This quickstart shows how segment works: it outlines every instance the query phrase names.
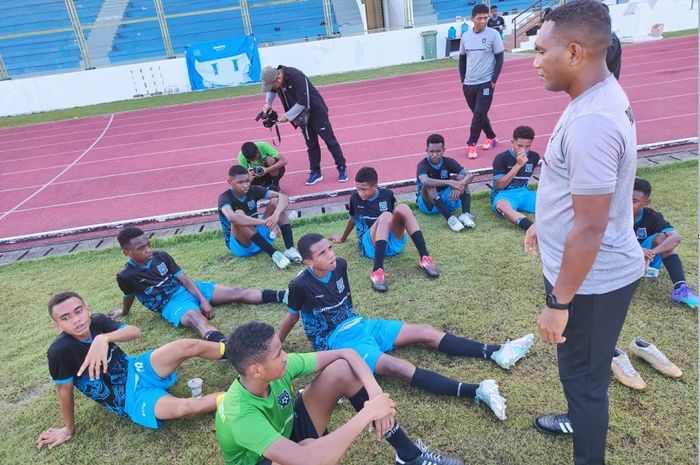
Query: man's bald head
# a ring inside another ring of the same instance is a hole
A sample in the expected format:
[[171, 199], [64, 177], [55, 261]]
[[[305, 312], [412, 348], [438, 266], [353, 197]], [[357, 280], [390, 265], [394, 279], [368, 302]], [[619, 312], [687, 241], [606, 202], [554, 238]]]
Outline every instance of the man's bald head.
[[611, 44], [612, 37], [610, 16], [608, 6], [597, 0], [575, 0], [550, 11], [544, 18], [544, 22], [553, 22], [552, 33], [565, 39], [570, 43], [577, 43], [594, 55], [605, 55]]

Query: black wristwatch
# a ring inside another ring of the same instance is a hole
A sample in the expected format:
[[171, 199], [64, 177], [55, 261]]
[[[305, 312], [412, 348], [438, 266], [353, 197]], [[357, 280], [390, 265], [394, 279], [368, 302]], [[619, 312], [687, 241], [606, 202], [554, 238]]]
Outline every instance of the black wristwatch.
[[549, 292], [546, 296], [546, 306], [553, 309], [560, 310], [571, 310], [572, 303], [563, 304], [559, 303], [554, 295]]

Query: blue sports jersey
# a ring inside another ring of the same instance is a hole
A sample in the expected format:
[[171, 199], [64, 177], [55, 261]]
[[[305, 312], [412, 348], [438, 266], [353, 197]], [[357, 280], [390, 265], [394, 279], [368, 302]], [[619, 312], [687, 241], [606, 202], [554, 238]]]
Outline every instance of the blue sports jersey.
[[661, 232], [666, 232], [676, 230], [668, 221], [666, 221], [662, 214], [650, 208], [642, 208], [641, 212], [634, 220], [634, 228], [637, 240], [641, 243], [651, 236]]
[[371, 228], [378, 218], [384, 212], [393, 212], [396, 202], [393, 192], [388, 189], [378, 188], [372, 198], [366, 200], [362, 200], [358, 193], [353, 193], [350, 199], [349, 206], [349, 214], [355, 221], [355, 225], [358, 238], [361, 238], [364, 233]]
[[218, 200], [218, 207], [219, 219], [221, 224], [224, 240], [228, 248], [231, 235], [231, 224], [227, 217], [223, 214], [222, 210], [224, 206], [229, 205], [235, 211], [239, 210], [243, 211], [246, 216], [253, 217], [257, 214], [257, 202], [267, 197], [268, 190], [263, 187], [255, 185], [251, 185], [249, 190], [245, 196], [241, 198], [236, 197], [231, 189], [228, 189], [219, 195]]
[[[527, 156], [528, 161], [517, 173], [508, 186], [504, 189], [498, 189], [494, 183], [492, 188], [495, 193], [502, 190], [522, 188], [526, 187], [539, 162], [540, 158], [539, 154], [533, 151], [528, 151]], [[495, 180], [506, 175], [516, 164], [516, 157], [510, 149], [495, 156], [493, 163], [493, 179]]]
[[357, 316], [353, 307], [349, 282], [347, 275], [347, 262], [341, 258], [337, 258], [335, 270], [328, 272], [326, 277], [322, 279], [315, 276], [309, 267], [301, 272], [289, 283], [288, 310], [292, 313], [301, 313], [301, 318], [307, 337], [316, 351], [328, 350], [328, 337], [336, 327], [346, 320]]
[[121, 416], [127, 416], [125, 409], [125, 391], [128, 369], [128, 360], [126, 354], [114, 343], [109, 343], [108, 362], [108, 370], [95, 380], [89, 380], [89, 370], [85, 370], [79, 378], [76, 374], [84, 361], [95, 337], [100, 334], [113, 332], [126, 325], [118, 322], [102, 314], [94, 314], [91, 319], [90, 330], [91, 337], [86, 341], [80, 341], [65, 333], [61, 333], [50, 346], [47, 353], [50, 374], [55, 384], [74, 383], [74, 387], [88, 397]]
[[[442, 157], [440, 162], [436, 165], [430, 163], [428, 156], [427, 156], [417, 164], [416, 177], [417, 175], [417, 192], [419, 196], [423, 186], [421, 179], [421, 176], [425, 175], [432, 179], [449, 180], [452, 175], [457, 175], [466, 173], [465, 169], [454, 159], [447, 157]], [[443, 190], [449, 186], [442, 186], [437, 188], [438, 192]]]
[[134, 295], [144, 307], [160, 315], [170, 299], [182, 285], [177, 277], [182, 271], [171, 256], [163, 251], [155, 251], [151, 260], [141, 267], [136, 264], [129, 258], [123, 270], [117, 274], [117, 282], [125, 296]]

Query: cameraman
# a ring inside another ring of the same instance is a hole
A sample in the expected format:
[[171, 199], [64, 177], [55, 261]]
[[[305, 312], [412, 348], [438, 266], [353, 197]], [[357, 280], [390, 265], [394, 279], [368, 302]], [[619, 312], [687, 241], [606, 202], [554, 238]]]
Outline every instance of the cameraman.
[[273, 148], [273, 146], [263, 141], [246, 142], [242, 145], [241, 150], [238, 154], [238, 163], [249, 171], [251, 178], [251, 184], [261, 186], [279, 192], [281, 191], [279, 183], [285, 172], [285, 167], [287, 164], [287, 160]]
[[[320, 163], [321, 159], [321, 152], [318, 138], [323, 139], [335, 162], [338, 172], [338, 182], [346, 182], [348, 178], [345, 159], [340, 146], [334, 134], [328, 116], [328, 109], [321, 95], [302, 72], [296, 68], [280, 65], [276, 69], [268, 66], [264, 68], [261, 75], [262, 85], [262, 92], [266, 93], [266, 102], [263, 108], [263, 112], [269, 111], [276, 95], [280, 97], [285, 113], [279, 116], [278, 122], [290, 122], [295, 128], [300, 126], [306, 143], [310, 165], [310, 173], [305, 185], [312, 185], [323, 179]], [[308, 122], [305, 126], [299, 123], [298, 118], [303, 119], [308, 110]]]

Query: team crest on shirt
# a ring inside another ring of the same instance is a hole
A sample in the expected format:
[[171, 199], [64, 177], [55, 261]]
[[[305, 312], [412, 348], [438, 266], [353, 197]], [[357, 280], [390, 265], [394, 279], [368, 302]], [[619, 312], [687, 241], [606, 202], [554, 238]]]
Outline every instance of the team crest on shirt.
[[534, 164], [530, 163], [527, 163], [525, 166], [525, 172], [528, 173], [532, 173]]
[[648, 235], [647, 230], [647, 228], [643, 227], [641, 227], [636, 229], [636, 236], [638, 240], [642, 240], [646, 239]]
[[158, 264], [156, 268], [158, 272], [159, 272], [161, 276], [165, 276], [167, 274], [168, 270], [168, 268], [166, 264], [162, 262]]
[[249, 200], [247, 204], [248, 206], [248, 208], [252, 209], [256, 208], [256, 201], [254, 200]]
[[484, 44], [488, 41], [487, 40], [486, 38], [482, 38], [482, 44]]
[[341, 277], [337, 282], [336, 280], [336, 285], [339, 293], [341, 293], [345, 290], [345, 286], [343, 278]]
[[289, 392], [285, 389], [281, 394], [277, 396], [277, 402], [279, 406], [283, 409], [287, 407], [291, 402], [291, 396]]
[[447, 179], [449, 175], [448, 172], [448, 170], [441, 170], [440, 175], [441, 179]]
[[388, 208], [387, 201], [380, 201], [378, 204], [380, 211], [383, 212], [388, 211]]

